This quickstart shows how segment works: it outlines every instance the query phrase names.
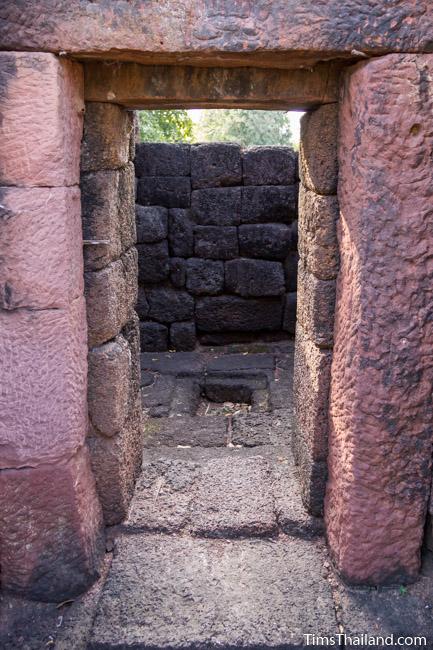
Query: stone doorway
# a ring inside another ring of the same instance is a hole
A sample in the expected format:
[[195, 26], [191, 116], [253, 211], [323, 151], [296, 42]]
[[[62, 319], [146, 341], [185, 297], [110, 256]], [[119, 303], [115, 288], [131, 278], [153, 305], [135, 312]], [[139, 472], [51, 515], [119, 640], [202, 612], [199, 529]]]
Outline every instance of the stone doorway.
[[[99, 166], [83, 168], [83, 174], [116, 177], [110, 199], [120, 215], [123, 195], [121, 177], [130, 169], [129, 138], [133, 126], [127, 109], [143, 106], [239, 105], [239, 87], [244, 106], [305, 108], [311, 110], [310, 124], [340, 97], [338, 131], [340, 172], [338, 188], [340, 258], [332, 366], [329, 323], [320, 296], [330, 296], [334, 277], [318, 277], [309, 251], [316, 249], [328, 261], [335, 239], [328, 229], [306, 228], [307, 251], [302, 262], [305, 304], [313, 307], [298, 312], [299, 332], [295, 353], [301, 376], [295, 377], [296, 395], [308, 397], [300, 400], [294, 448], [302, 472], [304, 501], [310, 509], [323, 502], [325, 428], [314, 429], [320, 419], [329, 429], [328, 479], [325, 518], [329, 548], [338, 570], [351, 583], [383, 584], [416, 579], [430, 483], [430, 370], [425, 361], [429, 344], [429, 266], [425, 243], [430, 178], [429, 137], [419, 125], [430, 122], [431, 107], [425, 96], [426, 77], [419, 72], [429, 69], [430, 55], [387, 55], [347, 69], [340, 85], [339, 64], [319, 64], [311, 70], [287, 70], [162, 68], [132, 64], [75, 63], [48, 53], [2, 53], [6, 72], [4, 154], [21, 132], [20, 94], [26, 93], [28, 74], [33, 81], [32, 91], [49, 109], [36, 115], [41, 133], [47, 121], [51, 138], [38, 142], [37, 155], [18, 168], [5, 164], [4, 201], [9, 246], [2, 311], [8, 355], [6, 399], [13, 405], [27, 391], [33, 397], [24, 419], [20, 408], [12, 409], [5, 434], [7, 455], [1, 476], [7, 497], [3, 511], [6, 535], [2, 541], [2, 581], [8, 588], [31, 596], [57, 599], [78, 593], [94, 580], [103, 550], [102, 520], [84, 440], [87, 430], [85, 322], [82, 283], [81, 240], [78, 236], [77, 154], [81, 135], [82, 75], [85, 71], [86, 117], [110, 114], [103, 128], [85, 129], [83, 160], [97, 159]], [[106, 328], [94, 342], [89, 357], [89, 387], [104, 397], [107, 385], [113, 392], [108, 418], [102, 401], [89, 399], [95, 444], [108, 451], [98, 457], [111, 463], [109, 485], [106, 475], [96, 476], [106, 520], [114, 524], [124, 517], [140, 462], [138, 322], [133, 305], [137, 257], [132, 240], [124, 241], [116, 226], [111, 237], [85, 235], [87, 319], [91, 341], [96, 327]], [[41, 229], [25, 231], [30, 253], [21, 244], [20, 232], [34, 222], [21, 218], [31, 212], [38, 224], [53, 213], [58, 227], [43, 244], [56, 260], [65, 252], [54, 286], [38, 255]], [[330, 212], [337, 199], [306, 178], [303, 205]], [[396, 99], [395, 86], [417, 99], [405, 113]], [[32, 553], [19, 542], [26, 522], [32, 521]], [[45, 482], [50, 488], [39, 503], [29, 498]], [[407, 181], [402, 189], [396, 159], [403, 161]], [[426, 264], [413, 264], [414, 247]], [[59, 510], [66, 524], [60, 530], [56, 523]], [[101, 218], [109, 216], [109, 205], [102, 203]], [[95, 475], [104, 463], [93, 460]], [[59, 390], [64, 390], [68, 400], [59, 400]], [[106, 139], [106, 123], [113, 125]], [[328, 386], [318, 380], [327, 376]], [[68, 346], [62, 345], [68, 331]]]

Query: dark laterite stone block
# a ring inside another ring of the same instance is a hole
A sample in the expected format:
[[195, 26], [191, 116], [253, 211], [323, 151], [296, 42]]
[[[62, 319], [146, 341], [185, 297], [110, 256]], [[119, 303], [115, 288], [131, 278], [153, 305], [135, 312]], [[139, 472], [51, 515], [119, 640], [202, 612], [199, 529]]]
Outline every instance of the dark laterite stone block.
[[186, 265], [186, 287], [188, 291], [194, 295], [211, 295], [221, 293], [224, 287], [224, 263], [221, 261], [217, 261], [198, 258], [192, 258], [187, 260]]
[[150, 308], [149, 317], [163, 323], [172, 323], [177, 321], [190, 320], [194, 317], [194, 300], [186, 291], [177, 291], [173, 289], [160, 288], [162, 289], [153, 289], [148, 291], [147, 296]]
[[280, 299], [246, 299], [235, 296], [216, 296], [197, 299], [196, 308], [196, 322], [199, 329], [208, 332], [235, 331], [247, 332], [265, 330], [280, 329], [282, 320], [282, 304]]
[[195, 349], [196, 345], [196, 328], [194, 320], [189, 322], [181, 322], [173, 323], [170, 328], [170, 344], [172, 348], [178, 351], [190, 351]]
[[242, 204], [241, 223], [263, 223], [276, 222], [289, 223], [297, 217], [298, 195], [298, 185], [292, 185], [290, 186], [255, 186], [242, 188]]
[[167, 241], [157, 242], [159, 243], [147, 244], [137, 244], [138, 256], [138, 276], [139, 282], [143, 284], [160, 282], [168, 278], [169, 274], [169, 254]]
[[162, 143], [140, 143], [136, 145], [135, 167], [136, 171], [136, 176], [140, 177], [157, 176], [188, 176], [190, 173], [190, 145], [186, 144]]
[[136, 205], [135, 207], [137, 234], [137, 243], [155, 243], [167, 238], [168, 230], [168, 212], [166, 208], [153, 206], [151, 207], [147, 207]]
[[174, 287], [179, 288], [184, 288], [186, 280], [186, 260], [182, 258], [173, 257], [169, 259], [170, 275], [170, 280]]
[[140, 338], [141, 350], [145, 352], [147, 351], [152, 352], [152, 351], [159, 352], [168, 350], [168, 331], [167, 327], [159, 323], [153, 322], [140, 322]]
[[245, 297], [275, 296], [283, 294], [285, 289], [283, 265], [279, 262], [250, 259], [238, 259], [229, 261], [225, 263], [225, 282], [227, 290]]
[[283, 320], [283, 330], [287, 331], [290, 335], [295, 335], [296, 325], [297, 299], [297, 293], [295, 292], [286, 293], [284, 305]]
[[149, 305], [146, 297], [146, 293], [144, 287], [138, 286], [138, 294], [136, 307], [136, 311], [140, 319], [143, 320], [147, 318], [149, 311]]
[[215, 187], [241, 185], [242, 179], [241, 149], [239, 145], [231, 143], [211, 143], [195, 145], [191, 149], [191, 179], [193, 189], [198, 189], [206, 187]]
[[190, 205], [190, 179], [187, 177], [162, 177], [146, 177], [139, 179], [137, 186], [137, 203], [144, 206], [162, 206], [168, 208], [188, 208]]
[[223, 447], [226, 441], [227, 431], [227, 419], [223, 416], [183, 416], [182, 418], [170, 417], [172, 418], [162, 419], [158, 422], [158, 426], [145, 428], [144, 444], [145, 448], [165, 446], [172, 447], [180, 446], [201, 447]]
[[296, 292], [297, 288], [297, 277], [299, 257], [297, 251], [290, 251], [287, 256], [283, 263], [284, 269], [286, 290], [290, 292]]
[[243, 162], [243, 179], [244, 185], [287, 185], [294, 184], [296, 180], [296, 163], [297, 155], [290, 147], [278, 146], [259, 146], [255, 147], [251, 147], [243, 151], [242, 164]]
[[142, 371], [147, 371], [156, 372], [162, 374], [180, 376], [193, 376], [202, 374], [204, 371], [204, 364], [203, 355], [197, 352], [176, 352], [157, 355], [158, 354], [151, 354], [141, 353], [141, 365]]
[[196, 226], [194, 238], [194, 252], [197, 257], [207, 258], [221, 260], [231, 259], [237, 257], [239, 253], [237, 229], [233, 227], [201, 226]]
[[174, 209], [169, 209], [169, 245], [171, 255], [178, 257], [189, 257], [193, 255], [194, 243], [194, 223], [191, 216], [191, 211], [184, 209]]
[[208, 225], [223, 226], [238, 225], [240, 221], [242, 205], [242, 189], [239, 187], [230, 187], [226, 188], [212, 188], [193, 191], [191, 197], [191, 209], [197, 223], [201, 225]]
[[246, 225], [239, 226], [239, 246], [241, 256], [259, 258], [282, 260], [286, 257], [291, 245], [292, 237], [290, 227], [284, 224], [274, 224]]

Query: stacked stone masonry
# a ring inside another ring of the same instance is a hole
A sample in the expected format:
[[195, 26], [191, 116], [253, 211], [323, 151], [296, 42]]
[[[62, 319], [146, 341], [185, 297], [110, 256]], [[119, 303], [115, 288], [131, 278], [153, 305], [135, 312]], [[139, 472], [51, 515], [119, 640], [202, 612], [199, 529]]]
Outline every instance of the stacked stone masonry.
[[106, 525], [120, 523], [125, 516], [141, 464], [141, 409], [139, 396], [140, 376], [140, 351], [138, 317], [134, 309], [137, 298], [137, 258], [134, 201], [135, 192], [134, 157], [134, 115], [115, 105], [87, 102], [86, 106], [81, 154], [81, 180], [85, 278], [88, 331], [88, 394], [89, 426], [88, 445], [90, 450], [93, 469]]
[[276, 332], [294, 334], [296, 306], [298, 167], [296, 154], [290, 147], [258, 147], [243, 149], [234, 143], [188, 144], [142, 143], [137, 145], [135, 164], [137, 180], [136, 210], [139, 283], [137, 310], [140, 318], [141, 344], [143, 351], [186, 350], [194, 349], [198, 335], [203, 341], [216, 342], [229, 333], [234, 337], [249, 333]]
[[303, 116], [301, 122], [299, 220], [299, 245], [298, 290], [295, 359], [294, 394], [296, 424], [293, 440], [293, 450], [300, 474], [304, 504], [313, 515], [322, 515], [327, 476], [328, 434], [328, 411], [333, 341], [336, 280], [339, 267], [339, 257], [337, 235], [337, 223], [339, 215], [337, 192], [338, 167], [337, 162], [338, 104], [327, 104]]

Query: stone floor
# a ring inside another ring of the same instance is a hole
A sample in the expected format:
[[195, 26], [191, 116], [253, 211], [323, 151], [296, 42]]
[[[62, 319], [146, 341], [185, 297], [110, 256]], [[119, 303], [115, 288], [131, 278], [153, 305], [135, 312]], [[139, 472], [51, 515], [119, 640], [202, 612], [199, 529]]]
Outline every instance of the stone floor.
[[[322, 533], [322, 521], [307, 514], [302, 505], [290, 444], [292, 421], [292, 344], [288, 342], [262, 348], [235, 346], [221, 350], [204, 349], [196, 353], [142, 354], [142, 402], [147, 415], [142, 469], [127, 521], [109, 532], [106, 561], [102, 577], [88, 593], [73, 602], [55, 604], [31, 603], [4, 595], [0, 608], [0, 648], [79, 650], [92, 649], [268, 649], [326, 647], [316, 636], [331, 637], [335, 647], [349, 647], [350, 642], [336, 635], [394, 635], [394, 642], [375, 647], [398, 648], [397, 636], [426, 635], [426, 648], [433, 648], [433, 560], [430, 554], [425, 555], [422, 577], [415, 585], [390, 589], [355, 589], [344, 586], [331, 569]], [[355, 647], [372, 647], [366, 638]]]

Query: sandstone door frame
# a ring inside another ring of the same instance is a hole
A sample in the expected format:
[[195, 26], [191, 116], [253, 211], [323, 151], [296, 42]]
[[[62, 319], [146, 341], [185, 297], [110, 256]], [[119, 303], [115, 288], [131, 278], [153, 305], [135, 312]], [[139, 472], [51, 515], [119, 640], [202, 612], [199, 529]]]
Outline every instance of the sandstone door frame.
[[[8, 218], [8, 250], [2, 312], [8, 356], [6, 412], [15, 404], [17, 412], [8, 422], [13, 438], [5, 432], [10, 451], [1, 477], [7, 502], [1, 503], [4, 535], [1, 559], [3, 587], [37, 598], [60, 599], [77, 594], [95, 579], [103, 550], [102, 517], [86, 447], [87, 419], [86, 378], [87, 374], [86, 321], [83, 306], [83, 267], [77, 193], [83, 100], [128, 108], [241, 106], [235, 88], [241, 88], [246, 107], [266, 108], [311, 108], [336, 102], [340, 94], [339, 68], [324, 69], [267, 71], [250, 68], [159, 68], [129, 64], [76, 63], [50, 54], [2, 52], [0, 62], [6, 81], [2, 89], [3, 137], [0, 153], [5, 156], [24, 139], [29, 127], [21, 97], [32, 98], [32, 129], [43, 133], [31, 155], [25, 147], [20, 150], [22, 165], [7, 164], [3, 172], [3, 202]], [[341, 263], [337, 281], [336, 319], [329, 405], [329, 475], [325, 512], [328, 541], [336, 567], [347, 580], [361, 584], [399, 583], [416, 579], [430, 484], [431, 406], [431, 371], [426, 361], [431, 338], [427, 284], [431, 281], [428, 253], [423, 245], [432, 171], [428, 153], [431, 142], [431, 95], [425, 93], [433, 63], [432, 55], [390, 55], [347, 68], [343, 73], [339, 113], [339, 243]], [[47, 214], [57, 226], [45, 249], [54, 261], [51, 276], [37, 262], [41, 242], [29, 223], [44, 224], [48, 194], [59, 196]], [[69, 396], [68, 409], [56, 409], [60, 397], [53, 397], [51, 376]], [[22, 418], [23, 385], [32, 391], [30, 418]], [[25, 547], [24, 511], [33, 528], [32, 545]], [[311, 281], [304, 295], [317, 296], [317, 283]], [[60, 346], [66, 327], [71, 333], [67, 350]], [[411, 246], [425, 261], [414, 268]], [[401, 98], [415, 96], [414, 104], [402, 110]], [[41, 403], [45, 409], [44, 428], [37, 426]], [[41, 379], [40, 368], [45, 372], [42, 392], [35, 389]], [[421, 315], [419, 319], [407, 310], [408, 301]], [[405, 192], [401, 191], [401, 167], [406, 175]], [[57, 262], [60, 249], [66, 261], [66, 269]], [[59, 511], [66, 522], [60, 531], [57, 524]], [[381, 226], [393, 240], [394, 248], [382, 234]], [[374, 119], [386, 112], [383, 125]], [[49, 476], [50, 490], [41, 491]], [[52, 291], [53, 277], [62, 277]], [[184, 93], [200, 90], [193, 99]], [[376, 184], [371, 169], [377, 173], [381, 182]], [[396, 327], [407, 333], [396, 338]], [[398, 295], [392, 278], [398, 278]]]

